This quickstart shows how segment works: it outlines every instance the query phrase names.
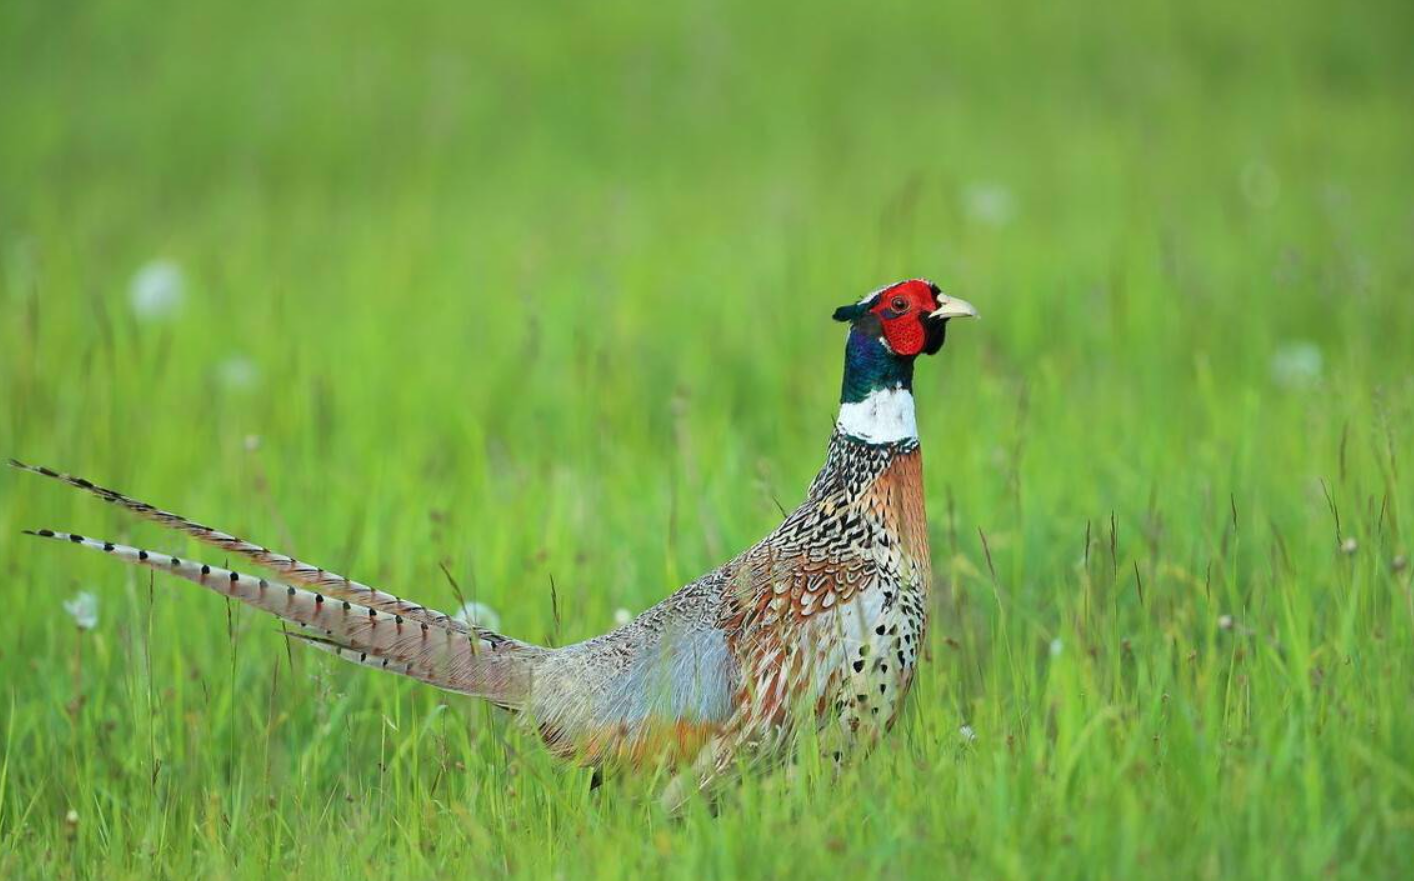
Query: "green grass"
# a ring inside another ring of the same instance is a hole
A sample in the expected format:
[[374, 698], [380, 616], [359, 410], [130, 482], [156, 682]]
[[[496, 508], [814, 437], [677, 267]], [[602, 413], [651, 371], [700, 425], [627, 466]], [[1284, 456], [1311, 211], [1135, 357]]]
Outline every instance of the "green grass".
[[[836, 777], [813, 766], [750, 780], [675, 820], [658, 811], [653, 778], [620, 778], [591, 793], [587, 772], [559, 766], [504, 716], [471, 701], [287, 647], [269, 620], [186, 585], [18, 535], [25, 526], [62, 528], [187, 554], [195, 548], [59, 486], [0, 472], [0, 877], [555, 877], [1395, 877], [1414, 855], [1414, 595], [1394, 560], [1414, 550], [1414, 173], [1414, 20], [1406, 4], [1028, 4], [765, 8], [755, 4], [495, 4], [22, 2], [0, 11], [0, 453], [61, 467], [436, 606], [456, 605], [440, 563], [522, 637], [566, 643], [609, 628], [615, 608], [639, 610], [770, 530], [819, 467], [837, 397], [842, 334], [829, 312], [882, 282], [925, 273], [982, 310], [917, 377], [936, 577], [929, 654], [902, 722], [879, 752]], [[155, 258], [181, 266], [187, 297], [177, 316], [143, 322], [129, 306], [129, 280]], [[79, 635], [61, 604], [82, 589], [101, 598], [98, 627]], [[231, 383], [231, 358], [255, 368], [253, 383]]]

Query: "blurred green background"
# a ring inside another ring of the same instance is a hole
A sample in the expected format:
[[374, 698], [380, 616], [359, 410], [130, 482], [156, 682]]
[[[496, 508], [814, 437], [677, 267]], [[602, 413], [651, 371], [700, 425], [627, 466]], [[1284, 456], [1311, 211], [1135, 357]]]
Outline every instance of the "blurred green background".
[[[0, 5], [0, 453], [62, 468], [444, 609], [457, 605], [440, 564], [520, 637], [562, 643], [602, 631], [762, 536], [800, 496], [821, 460], [837, 400], [841, 333], [828, 314], [882, 283], [922, 274], [979, 305], [985, 320], [954, 327], [941, 357], [919, 366], [918, 391], [937, 579], [931, 652], [905, 720], [879, 754], [837, 778], [816, 767], [753, 781], [675, 822], [652, 806], [653, 779], [622, 779], [594, 793], [496, 713], [429, 689], [287, 650], [270, 623], [195, 590], [21, 538], [20, 528], [47, 526], [186, 553], [187, 544], [24, 474], [0, 477], [0, 876], [527, 875], [531, 876], [876, 874], [1089, 877], [1394, 876], [1414, 851], [1414, 614], [1409, 571], [1414, 368], [1414, 8], [1405, 3], [835, 4], [10, 2]], [[99, 597], [98, 626], [78, 633], [61, 604], [82, 590]]]

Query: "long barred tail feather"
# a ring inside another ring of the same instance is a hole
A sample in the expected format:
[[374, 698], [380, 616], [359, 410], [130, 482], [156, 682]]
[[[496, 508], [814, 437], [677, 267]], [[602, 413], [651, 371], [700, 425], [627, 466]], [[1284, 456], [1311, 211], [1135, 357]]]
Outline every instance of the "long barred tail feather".
[[469, 632], [492, 644], [528, 645], [474, 624], [465, 624], [443, 613], [403, 599], [340, 575], [196, 522], [81, 478], [41, 466], [29, 465], [10, 458], [7, 464], [17, 469], [63, 482], [146, 519], [185, 533], [203, 543], [243, 557], [295, 584], [315, 588], [324, 594], [418, 622], [464, 633]]
[[[423, 676], [411, 663], [377, 655], [339, 641], [327, 635], [320, 636], [303, 631], [287, 631], [283, 634], [291, 640], [338, 657], [345, 661], [375, 669], [381, 669], [429, 682], [451, 691], [462, 691], [456, 687], [450, 687]], [[523, 709], [523, 696], [518, 691], [515, 697], [504, 697], [492, 694], [479, 694], [479, 696], [504, 709], [515, 711]]]
[[452, 691], [480, 696], [511, 709], [519, 708], [528, 693], [535, 650], [527, 652], [522, 646], [485, 640], [462, 629], [439, 626], [350, 600], [333, 598], [279, 581], [255, 577], [229, 569], [74, 534], [44, 529], [24, 532], [29, 535], [74, 544], [110, 555], [131, 564], [166, 572], [252, 606], [302, 628], [291, 635], [349, 661], [398, 673]]

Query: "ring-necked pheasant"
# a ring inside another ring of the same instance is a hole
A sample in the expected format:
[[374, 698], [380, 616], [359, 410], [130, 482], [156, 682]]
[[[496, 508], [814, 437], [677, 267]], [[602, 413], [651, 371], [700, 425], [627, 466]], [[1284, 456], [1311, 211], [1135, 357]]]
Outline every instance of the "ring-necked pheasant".
[[815, 726], [824, 748], [836, 755], [870, 744], [895, 721], [910, 686], [927, 622], [930, 567], [920, 456], [911, 386], [915, 358], [941, 349], [949, 319], [977, 314], [966, 301], [945, 296], [930, 281], [915, 279], [884, 287], [833, 315], [849, 325], [840, 410], [825, 464], [810, 486], [806, 500], [761, 542], [606, 635], [557, 649], [535, 646], [424, 607], [78, 478], [13, 461], [12, 466], [63, 481], [274, 573], [269, 579], [138, 548], [45, 529], [30, 534], [71, 543], [184, 578], [301, 626], [292, 636], [342, 658], [391, 671], [521, 712], [556, 753], [595, 765], [669, 760], [691, 764], [691, 772], [675, 779], [666, 798], [676, 803], [694, 782], [703, 785], [737, 761], [784, 756], [798, 727]]

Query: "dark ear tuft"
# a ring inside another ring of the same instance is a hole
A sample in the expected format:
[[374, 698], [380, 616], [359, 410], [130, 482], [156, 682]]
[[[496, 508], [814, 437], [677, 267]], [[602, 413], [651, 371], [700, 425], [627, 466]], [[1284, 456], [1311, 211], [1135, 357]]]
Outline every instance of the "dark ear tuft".
[[833, 320], [843, 322], [852, 322], [867, 311], [867, 303], [857, 303], [837, 308], [833, 314]]

